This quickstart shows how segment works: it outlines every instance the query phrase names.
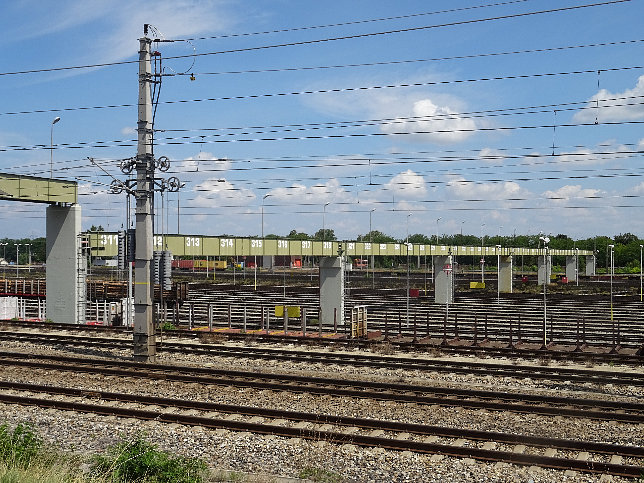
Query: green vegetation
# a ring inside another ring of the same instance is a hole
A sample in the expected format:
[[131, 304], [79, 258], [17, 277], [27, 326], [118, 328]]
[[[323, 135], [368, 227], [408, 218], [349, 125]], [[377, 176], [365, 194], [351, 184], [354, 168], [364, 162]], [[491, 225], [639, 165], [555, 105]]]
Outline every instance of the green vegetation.
[[5, 424], [0, 427], [0, 461], [9, 468], [25, 468], [29, 466], [42, 449], [42, 442], [40, 438], [36, 436], [31, 426], [20, 424], [11, 432], [6, 424]]
[[166, 453], [160, 451], [153, 445], [147, 442], [141, 437], [137, 437], [133, 442], [124, 441], [109, 449], [105, 455], [100, 455], [95, 457], [92, 464], [92, 474], [99, 476], [109, 475], [111, 481], [123, 482], [138, 481], [165, 483], [175, 482], [180, 483], [200, 483], [203, 479], [207, 468], [204, 462], [195, 458], [171, 457]]
[[[40, 482], [48, 483], [130, 482], [165, 483], [173, 482], [184, 483], [199, 483], [210, 477], [205, 462], [197, 458], [174, 457], [158, 449], [139, 436], [132, 441], [123, 441], [108, 449], [105, 454], [92, 457], [89, 464], [78, 456], [49, 449], [29, 424], [18, 424], [12, 431], [6, 423], [0, 426], [0, 483]], [[243, 479], [237, 477], [236, 481]]]
[[161, 329], [166, 331], [171, 330], [176, 330], [176, 326], [170, 322], [166, 322], [162, 324]]
[[343, 480], [341, 476], [336, 473], [332, 472], [328, 470], [315, 467], [306, 467], [300, 471], [298, 477], [302, 479], [307, 479], [315, 482], [326, 483], [338, 483]]

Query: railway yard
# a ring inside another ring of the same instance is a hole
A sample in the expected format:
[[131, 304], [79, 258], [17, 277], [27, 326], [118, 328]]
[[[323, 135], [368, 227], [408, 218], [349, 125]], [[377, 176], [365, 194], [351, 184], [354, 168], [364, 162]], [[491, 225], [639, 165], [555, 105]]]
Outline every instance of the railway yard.
[[[575, 294], [554, 290], [548, 305], [547, 346], [543, 346], [543, 300], [539, 294], [517, 293], [498, 299], [494, 293], [459, 292], [450, 312], [422, 297], [412, 298], [408, 317], [404, 292], [389, 279], [374, 290], [357, 281], [350, 287], [346, 305], [368, 305], [370, 339], [350, 339], [344, 327], [323, 327], [321, 334], [313, 314], [304, 326], [300, 319], [290, 321], [291, 328], [285, 332], [282, 319], [268, 316], [274, 304], [296, 304], [315, 314], [317, 297], [304, 276], [281, 285], [237, 285], [223, 279], [217, 286], [194, 280], [171, 316], [177, 328], [159, 332], [157, 365], [132, 362], [132, 328], [96, 325], [74, 326], [44, 322], [8, 320], [0, 323], [0, 408], [7, 423], [32, 422], [47, 441], [70, 451], [99, 452], [123, 438], [144, 434], [163, 449], [205, 459], [213, 469], [246, 474], [246, 481], [274, 481], [301, 476], [308, 468], [323, 481], [630, 481], [644, 472], [644, 373], [641, 350], [644, 339], [639, 297], [625, 281], [617, 286], [613, 322], [609, 319], [610, 305], [597, 283], [588, 283]], [[89, 317], [100, 319], [101, 300], [88, 303]]]

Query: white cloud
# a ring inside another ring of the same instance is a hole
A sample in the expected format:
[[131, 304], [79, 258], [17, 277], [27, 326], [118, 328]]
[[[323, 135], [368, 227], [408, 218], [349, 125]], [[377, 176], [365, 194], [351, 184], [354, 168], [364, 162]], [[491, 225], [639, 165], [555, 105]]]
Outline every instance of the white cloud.
[[475, 199], [499, 201], [508, 200], [512, 198], [524, 198], [529, 196], [529, 192], [521, 188], [517, 182], [510, 181], [495, 183], [478, 183], [472, 182], [462, 177], [458, 177], [449, 181], [446, 186], [446, 191], [451, 195], [460, 199]]
[[423, 197], [427, 194], [427, 189], [424, 177], [416, 173], [411, 170], [407, 170], [394, 176], [391, 180], [384, 185], [384, 188], [399, 197], [417, 199]]
[[[184, 38], [206, 32], [213, 33], [231, 27], [232, 21], [225, 11], [226, 2], [222, 0], [204, 2], [199, 0], [157, 0], [153, 2], [145, 2], [141, 0], [62, 0], [55, 2], [43, 2], [39, 0], [27, 0], [14, 8], [25, 17], [26, 22], [4, 36], [14, 42], [39, 37], [80, 27], [90, 27], [96, 30], [97, 41], [83, 62], [102, 63], [122, 60], [136, 54], [138, 47], [136, 40], [143, 35], [143, 24], [150, 24], [158, 28], [165, 38]], [[187, 44], [183, 44], [183, 48], [192, 48]], [[150, 32], [150, 38], [156, 37]]]
[[498, 150], [491, 148], [483, 148], [479, 153], [479, 158], [484, 161], [492, 163], [502, 161], [506, 158], [506, 155], [502, 152]]
[[227, 171], [231, 166], [231, 161], [227, 158], [218, 158], [213, 153], [200, 151], [197, 155], [185, 158], [178, 164], [181, 168], [182, 171], [191, 172], [196, 172], [203, 171], [210, 172], [214, 171], [221, 172]]
[[[573, 119], [578, 122], [594, 122], [596, 118], [600, 122], [626, 121], [644, 119], [644, 106], [638, 98], [644, 95], [644, 74], [638, 78], [636, 86], [631, 89], [627, 89], [622, 92], [612, 93], [606, 89], [602, 89], [592, 96], [585, 108], [574, 115]], [[616, 99], [614, 100], [603, 100], [601, 99]]]
[[137, 134], [136, 127], [128, 126], [124, 127], [120, 131], [122, 135], [127, 136], [135, 135]]
[[406, 133], [412, 135], [414, 140], [444, 144], [448, 144], [462, 142], [471, 136], [477, 127], [473, 119], [460, 117], [454, 114], [456, 110], [447, 105], [437, 105], [431, 98], [424, 98], [413, 102], [411, 106], [401, 106], [397, 113], [398, 117], [394, 123], [381, 125], [381, 131], [389, 133]]
[[352, 200], [351, 194], [342, 187], [337, 179], [333, 178], [322, 184], [313, 185], [309, 187], [300, 183], [295, 183], [288, 187], [282, 187], [273, 189], [264, 195], [271, 196], [264, 201], [267, 203], [283, 202], [292, 205], [304, 203], [324, 205], [326, 203], [331, 203], [344, 202]]
[[543, 197], [554, 203], [563, 204], [573, 199], [591, 199], [596, 196], [600, 196], [604, 191], [593, 188], [582, 188], [581, 185], [566, 185], [554, 191], [546, 191], [542, 193]]
[[197, 195], [193, 201], [193, 205], [197, 206], [214, 207], [218, 205], [238, 205], [236, 204], [247, 205], [253, 203], [256, 197], [252, 190], [236, 187], [233, 183], [221, 178], [209, 178], [195, 186], [193, 191]]

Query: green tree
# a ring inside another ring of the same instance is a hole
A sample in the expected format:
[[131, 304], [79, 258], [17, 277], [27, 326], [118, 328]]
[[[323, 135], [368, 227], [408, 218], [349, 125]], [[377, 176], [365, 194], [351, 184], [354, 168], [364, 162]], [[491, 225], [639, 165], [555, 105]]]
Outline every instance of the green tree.
[[315, 240], [326, 241], [336, 240], [337, 238], [336, 237], [333, 229], [326, 228], [324, 229], [320, 229], [313, 235], [313, 239]]

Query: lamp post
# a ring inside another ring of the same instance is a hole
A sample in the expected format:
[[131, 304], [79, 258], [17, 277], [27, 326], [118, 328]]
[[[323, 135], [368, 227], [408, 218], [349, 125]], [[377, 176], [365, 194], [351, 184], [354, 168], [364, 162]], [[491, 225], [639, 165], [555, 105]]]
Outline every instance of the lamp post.
[[31, 265], [31, 248], [32, 244], [31, 243], [29, 244], [25, 244], [26, 247], [28, 247], [28, 271], [30, 271]]
[[262, 199], [261, 218], [261, 230], [262, 240], [264, 237], [264, 202], [267, 197], [271, 196], [271, 194], [265, 194]]
[[546, 348], [547, 346], [547, 284], [549, 275], [548, 264], [548, 244], [550, 240], [548, 236], [544, 237], [540, 236], [538, 240], [543, 241], [544, 245], [544, 277], [544, 310], [543, 333], [543, 347]]
[[409, 315], [410, 293], [409, 295], [410, 289], [410, 272], [409, 259], [410, 261], [409, 254], [410, 250], [412, 246], [408, 241], [405, 243], [407, 255], [407, 274], [406, 305], [406, 327], [409, 327]]
[[642, 247], [644, 247], [644, 245], [640, 245], [640, 303], [642, 300]]
[[575, 247], [575, 270], [576, 286], [580, 285], [579, 284], [579, 273], [578, 264], [579, 252], [579, 248]]
[[5, 274], [6, 270], [5, 268], [6, 266], [6, 245], [7, 247], [8, 243], [0, 243], [0, 247], [1, 245], [3, 248], [3, 278], [7, 277], [6, 276]]
[[16, 246], [16, 279], [18, 279], [18, 274], [19, 256], [19, 246], [23, 244], [15, 244]]
[[[434, 283], [434, 262], [433, 253], [430, 253], [430, 258], [432, 267], [431, 278], [431, 282]], [[436, 246], [438, 246], [438, 226], [439, 222], [442, 218], [443, 217], [438, 217], [436, 220]], [[430, 246], [430, 251], [431, 249], [431, 244]]]
[[614, 244], [609, 244], [608, 246], [610, 250], [610, 317], [611, 323], [613, 320], [613, 286], [614, 264]]
[[484, 262], [485, 264], [484, 258], [484, 254], [483, 250], [484, 242], [483, 228], [485, 227], [485, 223], [481, 223], [481, 257], [480, 261], [481, 267], [481, 282], [484, 283]]
[[[330, 203], [331, 202], [326, 202], [323, 206], [323, 241], [324, 243], [326, 234], [325, 230], [325, 214], [326, 208]], [[324, 250], [324, 246], [323, 244], [323, 248]]]
[[62, 119], [58, 116], [53, 119], [53, 120], [50, 127], [50, 178], [53, 178], [53, 126]]
[[373, 251], [372, 234], [372, 214], [375, 210], [375, 208], [370, 210], [369, 217], [369, 241], [371, 249], [371, 258], [372, 280], [372, 289], [376, 288], [375, 287], [375, 268]]
[[497, 303], [500, 303], [500, 253], [501, 245], [497, 243], [496, 247], [497, 251]]

